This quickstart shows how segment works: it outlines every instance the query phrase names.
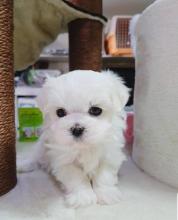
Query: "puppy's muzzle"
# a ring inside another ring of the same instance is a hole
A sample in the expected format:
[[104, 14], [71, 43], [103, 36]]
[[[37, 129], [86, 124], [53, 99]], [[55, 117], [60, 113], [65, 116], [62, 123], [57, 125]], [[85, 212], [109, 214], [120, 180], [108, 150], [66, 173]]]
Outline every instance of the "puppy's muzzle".
[[84, 132], [85, 128], [80, 126], [81, 125], [77, 124], [71, 128], [70, 131], [74, 137], [78, 138], [82, 136]]

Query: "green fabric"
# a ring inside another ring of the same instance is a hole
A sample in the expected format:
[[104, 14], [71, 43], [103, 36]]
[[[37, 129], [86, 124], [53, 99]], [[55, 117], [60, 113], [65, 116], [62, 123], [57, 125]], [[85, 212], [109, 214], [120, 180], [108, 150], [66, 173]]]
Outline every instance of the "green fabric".
[[59, 33], [67, 31], [67, 24], [71, 21], [78, 18], [86, 18], [98, 20], [104, 23], [104, 19], [103, 21], [102, 18], [85, 13], [75, 9], [71, 7], [61, 0], [15, 0], [14, 3], [14, 70], [20, 70], [24, 69], [35, 62], [38, 59], [43, 48], [55, 40]]

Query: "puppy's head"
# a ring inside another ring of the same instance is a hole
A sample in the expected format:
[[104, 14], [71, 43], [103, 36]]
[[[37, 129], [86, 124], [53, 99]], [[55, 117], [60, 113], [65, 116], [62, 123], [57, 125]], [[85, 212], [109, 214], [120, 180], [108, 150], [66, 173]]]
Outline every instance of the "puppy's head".
[[46, 128], [50, 133], [50, 138], [57, 143], [62, 145], [82, 147], [97, 145], [105, 141], [112, 132], [112, 125], [113, 121], [122, 111], [128, 100], [129, 94], [129, 90], [123, 83], [121, 79], [109, 71], [100, 73], [92, 71], [76, 70], [63, 75], [57, 78], [48, 78], [37, 100], [40, 108], [44, 114]]

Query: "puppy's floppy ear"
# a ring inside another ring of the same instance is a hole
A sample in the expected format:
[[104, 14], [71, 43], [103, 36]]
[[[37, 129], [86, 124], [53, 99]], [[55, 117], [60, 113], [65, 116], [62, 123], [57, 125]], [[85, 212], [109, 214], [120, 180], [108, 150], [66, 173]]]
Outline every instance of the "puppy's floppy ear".
[[51, 77], [47, 77], [43, 86], [41, 89], [41, 90], [39, 94], [36, 99], [38, 106], [43, 113], [46, 114], [48, 110], [49, 100], [49, 95], [50, 91], [53, 87], [55, 80], [55, 78]]
[[105, 71], [101, 73], [105, 75], [105, 76], [108, 81], [109, 90], [111, 95], [111, 99], [113, 103], [114, 109], [117, 111], [121, 111], [127, 103], [127, 102], [129, 98], [129, 94], [130, 90], [129, 88], [125, 86], [124, 81], [114, 73], [111, 71]]

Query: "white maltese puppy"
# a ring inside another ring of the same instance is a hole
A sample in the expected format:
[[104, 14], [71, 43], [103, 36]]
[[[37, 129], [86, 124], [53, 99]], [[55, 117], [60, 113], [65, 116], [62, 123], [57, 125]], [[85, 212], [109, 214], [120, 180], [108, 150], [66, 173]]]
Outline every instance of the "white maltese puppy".
[[125, 140], [123, 134], [126, 125], [125, 118], [124, 107], [128, 100], [129, 94], [129, 89], [123, 84], [122, 80], [111, 72], [107, 71], [101, 73], [85, 70], [76, 70], [55, 78], [48, 78], [37, 100], [40, 108], [44, 114], [44, 130], [37, 147], [37, 151], [31, 160], [21, 164], [19, 168], [20, 171], [31, 171], [40, 166], [49, 172], [63, 185], [65, 192], [65, 201], [70, 206], [76, 207], [89, 205], [97, 202], [101, 204], [112, 204], [120, 201], [120, 193], [118, 187], [118, 171], [122, 163], [125, 159], [124, 153], [122, 152]]

